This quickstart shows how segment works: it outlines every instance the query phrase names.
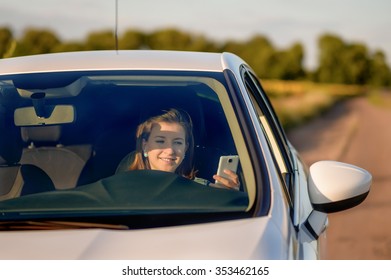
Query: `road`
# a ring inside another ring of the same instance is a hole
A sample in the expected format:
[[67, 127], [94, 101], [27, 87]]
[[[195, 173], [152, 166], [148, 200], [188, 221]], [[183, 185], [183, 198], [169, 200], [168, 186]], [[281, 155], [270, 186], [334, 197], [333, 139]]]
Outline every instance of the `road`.
[[367, 98], [360, 97], [339, 104], [323, 116], [307, 124], [288, 133], [288, 138], [301, 154], [308, 166], [319, 160], [336, 160], [357, 165], [371, 172], [373, 179], [371, 190], [366, 200], [360, 205], [346, 211], [329, 214], [329, 226], [326, 237], [327, 243], [326, 259], [335, 260], [376, 260], [391, 259], [391, 166], [390, 162], [391, 154], [391, 109], [371, 104]]

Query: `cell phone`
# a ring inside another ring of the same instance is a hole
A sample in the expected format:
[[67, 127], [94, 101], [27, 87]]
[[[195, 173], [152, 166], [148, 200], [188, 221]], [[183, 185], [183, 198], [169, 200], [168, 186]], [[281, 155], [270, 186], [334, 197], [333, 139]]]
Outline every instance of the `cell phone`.
[[[228, 156], [221, 156], [219, 160], [219, 163], [217, 171], [217, 175], [222, 176], [220, 177], [228, 178], [228, 175], [224, 173], [224, 169], [228, 169], [236, 173], [237, 173], [238, 166], [239, 162], [239, 156], [237, 155], [230, 155]], [[217, 184], [219, 183], [216, 179], [215, 183]]]

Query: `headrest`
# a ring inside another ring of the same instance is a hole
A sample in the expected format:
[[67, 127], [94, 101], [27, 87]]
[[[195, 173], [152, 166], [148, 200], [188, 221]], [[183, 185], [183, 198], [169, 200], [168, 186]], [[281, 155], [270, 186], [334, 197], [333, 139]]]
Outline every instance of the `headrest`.
[[22, 138], [24, 142], [33, 142], [34, 144], [41, 143], [47, 143], [51, 142], [51, 143], [55, 142], [56, 143], [59, 141], [61, 133], [61, 127], [56, 125], [52, 126], [48, 126], [32, 127], [23, 127], [21, 128], [21, 132]]
[[12, 122], [7, 122], [5, 117], [5, 113], [0, 110], [0, 165], [11, 165], [15, 164], [19, 162], [22, 154], [23, 147], [20, 135], [20, 132], [18, 128], [14, 126]]
[[22, 143], [20, 140], [20, 136], [16, 139], [12, 137], [6, 138], [8, 136], [3, 134], [0, 138], [0, 165], [11, 165], [15, 164], [19, 162], [22, 154], [22, 150], [23, 148]]

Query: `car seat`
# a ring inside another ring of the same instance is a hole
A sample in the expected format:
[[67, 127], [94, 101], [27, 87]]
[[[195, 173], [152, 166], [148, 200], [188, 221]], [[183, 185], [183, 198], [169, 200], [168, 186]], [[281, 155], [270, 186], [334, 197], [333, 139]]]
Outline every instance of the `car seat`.
[[23, 144], [20, 135], [20, 130], [6, 121], [4, 115], [0, 115], [0, 131], [2, 131], [0, 138], [0, 200], [4, 200], [21, 196], [22, 195], [55, 190], [54, 185], [50, 178], [43, 170], [36, 166], [29, 164], [21, 164], [20, 161], [23, 148]]
[[86, 163], [80, 174], [77, 184], [79, 186], [91, 183], [114, 174], [118, 164], [124, 156], [135, 147], [135, 137], [134, 132], [137, 125], [127, 122], [122, 123], [120, 122], [115, 122], [115, 124], [108, 125], [102, 128], [101, 128], [94, 141], [92, 149], [93, 149], [92, 155]]
[[57, 125], [52, 126], [32, 127], [22, 127], [21, 130], [22, 139], [28, 146], [24, 148], [21, 163], [24, 164], [31, 164], [39, 167], [49, 175], [54, 184], [57, 189], [67, 189], [75, 187], [80, 174], [86, 162], [91, 154], [91, 145], [83, 145], [65, 146], [60, 143], [61, 127]]

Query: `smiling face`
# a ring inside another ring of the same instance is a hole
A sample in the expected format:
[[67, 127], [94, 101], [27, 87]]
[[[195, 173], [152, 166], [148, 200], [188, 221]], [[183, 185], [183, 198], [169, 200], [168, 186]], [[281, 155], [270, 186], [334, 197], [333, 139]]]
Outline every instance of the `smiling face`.
[[174, 172], [183, 160], [187, 149], [186, 135], [184, 128], [180, 124], [176, 123], [159, 122], [159, 123], [152, 126], [151, 132], [147, 140], [143, 140], [143, 152], [147, 154], [151, 170], [158, 170], [170, 172]]

